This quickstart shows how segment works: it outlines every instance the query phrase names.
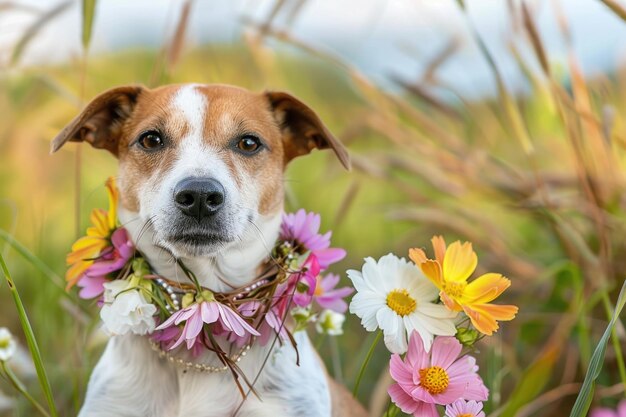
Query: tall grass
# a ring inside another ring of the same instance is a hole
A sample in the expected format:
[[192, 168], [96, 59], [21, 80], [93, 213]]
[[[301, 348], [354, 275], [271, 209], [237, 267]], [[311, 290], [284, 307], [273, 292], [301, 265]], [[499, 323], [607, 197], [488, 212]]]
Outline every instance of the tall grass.
[[[91, 208], [104, 205], [99, 185], [115, 171], [115, 160], [101, 152], [69, 146], [53, 158], [47, 155], [49, 139], [76, 113], [80, 102], [113, 85], [139, 81], [151, 85], [169, 82], [223, 82], [258, 90], [265, 88], [288, 89], [315, 108], [352, 152], [355, 171], [345, 174], [329, 154], [318, 153], [294, 163], [287, 174], [289, 208], [305, 207], [321, 212], [326, 225], [334, 228], [336, 241], [350, 252], [340, 268], [359, 267], [364, 256], [378, 256], [391, 251], [402, 253], [412, 246], [426, 246], [431, 234], [474, 241], [485, 269], [502, 271], [514, 281], [506, 300], [520, 306], [520, 315], [494, 338], [482, 342], [480, 359], [492, 395], [486, 409], [490, 416], [569, 416], [580, 393], [573, 415], [583, 416], [589, 404], [613, 405], [626, 395], [623, 351], [626, 333], [619, 315], [624, 299], [617, 296], [626, 275], [626, 246], [624, 180], [626, 137], [626, 70], [586, 80], [572, 49], [568, 23], [559, 7], [567, 7], [567, 2], [553, 2], [564, 42], [570, 45], [566, 68], [556, 71], [535, 23], [533, 9], [526, 3], [509, 2], [512, 33], [509, 41], [511, 52], [526, 79], [529, 93], [516, 97], [508, 88], [496, 63], [468, 16], [464, 30], [468, 40], [476, 44], [488, 64], [498, 93], [495, 98], [472, 102], [461, 96], [458, 105], [440, 100], [434, 92], [443, 89], [460, 96], [437, 79], [439, 68], [457, 51], [454, 43], [445, 46], [419, 81], [394, 78], [405, 94], [391, 94], [342, 59], [296, 38], [289, 30], [277, 29], [276, 18], [305, 13], [304, 2], [277, 1], [265, 21], [251, 22], [241, 45], [185, 47], [185, 29], [194, 4], [181, 2], [175, 29], [160, 51], [128, 51], [63, 66], [31, 68], [0, 79], [0, 109], [7, 123], [0, 126], [0, 195], [18, 207], [15, 249], [7, 259], [20, 290], [47, 367], [60, 415], [74, 415], [83, 396], [87, 377], [102, 348], [94, 306], [74, 303], [51, 277], [64, 274], [63, 259], [74, 237], [72, 185], [80, 179], [78, 211], [82, 220]], [[330, 369], [352, 389], [369, 346], [357, 320], [351, 317], [337, 345], [321, 340], [320, 351]], [[359, 397], [379, 416], [386, 410], [386, 355], [379, 345], [361, 383]], [[0, 301], [0, 322], [18, 332], [18, 317], [11, 303]], [[10, 229], [10, 210], [0, 202], [0, 229]], [[618, 1], [602, 0], [617, 16], [626, 17]], [[71, 166], [80, 151], [83, 167], [77, 178]], [[519, 52], [524, 49], [534, 51], [534, 61]], [[471, 2], [458, 1], [462, 14]], [[0, 300], [8, 300], [9, 294], [0, 287]], [[28, 409], [28, 403], [20, 401], [17, 412]], [[41, 396], [34, 382], [28, 388]], [[286, 53], [294, 48], [305, 54]]]

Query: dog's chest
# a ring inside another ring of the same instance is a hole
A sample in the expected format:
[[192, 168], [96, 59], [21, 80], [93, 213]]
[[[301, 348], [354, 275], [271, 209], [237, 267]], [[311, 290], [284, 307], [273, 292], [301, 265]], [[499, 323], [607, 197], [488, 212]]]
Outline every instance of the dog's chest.
[[[131, 336], [117, 337], [111, 341], [94, 372], [80, 417], [103, 416], [206, 417], [239, 416], [330, 416], [330, 397], [325, 373], [310, 345], [306, 334], [300, 332], [296, 335], [300, 356], [300, 366], [296, 365], [296, 356], [292, 347], [287, 345], [274, 350], [263, 367], [266, 354], [259, 348], [252, 348], [239, 364], [243, 373], [251, 384], [256, 379], [254, 387], [258, 397], [251, 393], [244, 402], [231, 373], [201, 373], [194, 371], [186, 371], [175, 367], [152, 352], [145, 338]], [[241, 376], [240, 381], [245, 390], [246, 383]]]

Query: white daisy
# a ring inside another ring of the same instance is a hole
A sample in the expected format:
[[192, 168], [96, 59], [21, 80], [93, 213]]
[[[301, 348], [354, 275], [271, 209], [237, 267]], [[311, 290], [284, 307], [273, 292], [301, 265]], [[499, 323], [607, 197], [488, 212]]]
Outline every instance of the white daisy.
[[418, 332], [424, 342], [425, 350], [429, 351], [435, 335], [442, 336], [453, 336], [456, 332], [454, 320], [457, 314], [447, 309], [444, 305], [435, 303], [439, 297], [438, 290], [422, 273], [415, 265], [388, 253], [377, 262], [372, 258], [366, 258], [362, 271], [350, 270], [347, 273], [357, 291], [350, 304], [350, 312], [360, 317], [366, 330], [373, 331], [379, 328], [383, 331], [385, 344], [392, 353], [404, 354], [407, 349], [407, 336], [414, 330]]

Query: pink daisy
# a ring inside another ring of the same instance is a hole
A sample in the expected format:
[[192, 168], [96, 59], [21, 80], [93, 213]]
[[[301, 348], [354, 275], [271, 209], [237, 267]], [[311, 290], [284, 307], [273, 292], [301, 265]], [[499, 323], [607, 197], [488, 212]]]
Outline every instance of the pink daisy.
[[[262, 320], [257, 329], [260, 334], [258, 340], [260, 345], [264, 346], [277, 334], [279, 335], [281, 340], [286, 340], [288, 337], [286, 325], [283, 325], [282, 320], [276, 308], [274, 307], [264, 314]], [[239, 311], [243, 317], [253, 317], [261, 306], [261, 303], [257, 301], [251, 301], [243, 304], [239, 307]], [[249, 333], [241, 337], [232, 332], [229, 337], [229, 341], [233, 342], [239, 347], [243, 346], [249, 342], [252, 336]]]
[[622, 400], [618, 405], [617, 409], [613, 410], [608, 408], [596, 408], [590, 413], [590, 417], [626, 417], [626, 400]]
[[330, 240], [332, 233], [330, 231], [322, 235], [319, 232], [321, 222], [320, 215], [315, 213], [307, 213], [304, 209], [300, 209], [296, 213], [284, 214], [281, 226], [280, 239], [287, 241], [294, 241], [298, 244], [302, 245], [305, 249], [312, 252], [318, 259], [321, 268], [326, 269], [331, 264], [343, 259], [346, 255], [346, 251], [340, 248], [330, 248]]
[[340, 277], [335, 274], [329, 274], [324, 277], [318, 276], [315, 289], [313, 296], [314, 301], [322, 308], [329, 309], [339, 313], [343, 313], [347, 310], [348, 304], [342, 299], [354, 293], [354, 289], [350, 287], [335, 288], [339, 281]]
[[185, 321], [184, 327], [177, 341], [169, 347], [170, 351], [186, 341], [187, 349], [191, 349], [195, 344], [205, 324], [219, 323], [223, 328], [235, 333], [238, 336], [243, 337], [248, 333], [255, 336], [261, 335], [251, 326], [237, 313], [230, 308], [216, 301], [215, 300], [198, 302], [178, 311], [171, 316], [163, 323], [156, 328], [156, 330], [163, 330], [173, 326], [177, 326]]
[[123, 268], [133, 256], [135, 251], [134, 246], [125, 228], [119, 228], [112, 233], [111, 240], [112, 246], [107, 247], [102, 253], [86, 271], [79, 280], [77, 284], [81, 289], [79, 296], [84, 299], [94, 298], [101, 295], [104, 291], [103, 285], [107, 282], [106, 276]]
[[478, 368], [475, 359], [470, 356], [459, 357], [463, 346], [453, 337], [435, 337], [430, 353], [426, 352], [421, 338], [417, 332], [413, 331], [411, 335], [407, 353], [404, 360], [397, 354], [392, 355], [390, 363], [390, 373], [395, 382], [388, 390], [392, 400], [403, 412], [422, 417], [439, 417], [435, 404], [448, 405], [460, 399], [483, 401], [488, 398], [488, 391], [477, 372]]
[[483, 402], [458, 400], [458, 401], [446, 406], [445, 417], [485, 417], [485, 413], [482, 411], [483, 407]]

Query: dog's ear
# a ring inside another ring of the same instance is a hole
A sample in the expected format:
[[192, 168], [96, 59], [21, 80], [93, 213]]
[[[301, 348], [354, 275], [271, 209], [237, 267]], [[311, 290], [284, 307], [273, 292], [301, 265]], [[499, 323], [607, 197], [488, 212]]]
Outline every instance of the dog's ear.
[[270, 91], [265, 93], [276, 119], [282, 130], [285, 155], [285, 162], [302, 155], [308, 154], [314, 148], [322, 149], [331, 148], [346, 169], [350, 170], [350, 159], [346, 149], [330, 132], [311, 108], [287, 93]]
[[140, 94], [146, 90], [141, 86], [123, 86], [111, 89], [99, 95], [90, 102], [81, 113], [70, 122], [53, 140], [51, 146], [51, 153], [57, 152], [67, 141], [79, 142], [86, 141], [96, 148], [105, 149], [117, 156], [118, 150], [118, 145], [124, 121], [129, 117], [133, 110]]

